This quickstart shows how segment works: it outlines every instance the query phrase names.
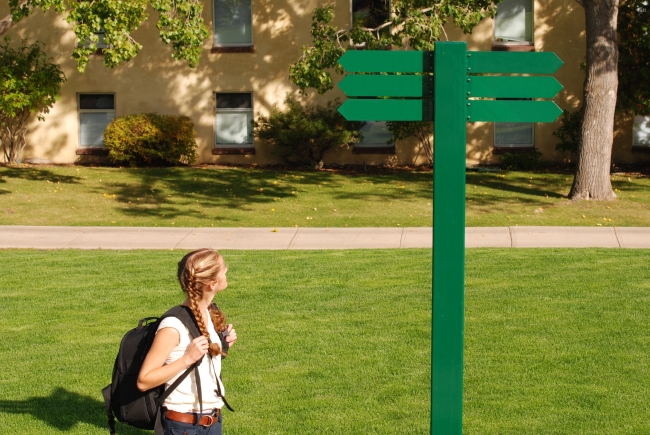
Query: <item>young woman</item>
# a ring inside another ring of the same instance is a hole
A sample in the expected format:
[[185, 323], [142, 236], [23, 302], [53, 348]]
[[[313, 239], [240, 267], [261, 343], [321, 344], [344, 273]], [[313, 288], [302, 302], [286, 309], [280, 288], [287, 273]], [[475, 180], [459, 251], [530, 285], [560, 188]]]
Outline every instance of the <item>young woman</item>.
[[[202, 335], [192, 340], [190, 332], [178, 318], [166, 317], [160, 324], [153, 343], [143, 363], [137, 382], [138, 388], [143, 391], [165, 384], [168, 388], [185, 370], [197, 361], [204, 358], [198, 368], [201, 385], [203, 415], [199, 415], [199, 404], [195, 373], [185, 378], [163, 403], [162, 424], [165, 435], [222, 435], [222, 420], [221, 409], [224, 404], [225, 389], [220, 379], [222, 357], [224, 354], [218, 332], [228, 332], [224, 339], [231, 347], [238, 337], [231, 324], [225, 325], [225, 316], [212, 301], [216, 294], [227, 288], [226, 267], [222, 257], [217, 251], [210, 249], [202, 249], [188, 253], [178, 264], [178, 278], [183, 291], [188, 295], [183, 305], [190, 308], [197, 321], [198, 328]], [[209, 357], [203, 358], [207, 352]]]

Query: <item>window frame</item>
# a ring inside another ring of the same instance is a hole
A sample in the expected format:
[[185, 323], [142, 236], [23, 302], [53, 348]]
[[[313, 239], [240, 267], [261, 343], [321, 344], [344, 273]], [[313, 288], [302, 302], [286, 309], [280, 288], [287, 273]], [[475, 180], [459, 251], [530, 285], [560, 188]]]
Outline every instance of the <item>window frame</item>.
[[[498, 122], [494, 122], [493, 135], [493, 149], [505, 152], [509, 150], [513, 150], [534, 149], [536, 145], [535, 142], [535, 123], [514, 123]], [[532, 133], [531, 136], [532, 140], [531, 144], [517, 144], [513, 143], [507, 144], [497, 144], [497, 124], [527, 124], [531, 126]]]
[[497, 21], [497, 17], [496, 14], [492, 21], [492, 28], [493, 40], [492, 42], [493, 46], [499, 46], [503, 47], [514, 46], [534, 46], [535, 36], [535, 0], [526, 0], [531, 2], [532, 17], [531, 24], [531, 41], [497, 41], [496, 31]]
[[[103, 142], [101, 146], [87, 145], [82, 145], [82, 137], [81, 114], [84, 113], [106, 113], [113, 112], [113, 119], [117, 118], [116, 111], [117, 103], [116, 92], [77, 92], [77, 107], [78, 131], [78, 149], [82, 150], [95, 149], [105, 149], [105, 145]], [[113, 95], [113, 109], [81, 109], [81, 95]]]
[[[106, 49], [111, 48], [111, 44], [106, 44], [105, 39], [103, 43], [102, 41], [102, 36], [106, 37], [105, 36], [105, 30], [102, 28], [101, 30], [97, 32], [92, 32], [96, 35], [98, 35], [99, 39], [97, 43], [97, 48], [94, 54], [103, 54], [105, 48]], [[85, 41], [83, 45], [86, 48], [88, 48], [90, 44], [90, 41]]]
[[[354, 143], [354, 149], [375, 148], [395, 148], [395, 142], [394, 135], [390, 135], [392, 136], [392, 142], [380, 142], [382, 143], [374, 142], [369, 142], [365, 143], [357, 142]], [[367, 123], [371, 122], [376, 123], [382, 123], [386, 124], [388, 121], [364, 121]]]
[[217, 44], [215, 40], [216, 36], [216, 11], [215, 2], [218, 0], [212, 0], [211, 5], [212, 3], [212, 45], [213, 49], [226, 49], [230, 48], [235, 49], [241, 49], [250, 48], [254, 47], [253, 16], [253, 0], [248, 0], [250, 3], [250, 24], [251, 28], [250, 37], [250, 43], [239, 43]]
[[632, 128], [632, 147], [638, 149], [646, 150], [650, 150], [650, 135], [647, 144], [637, 143], [636, 140], [636, 136], [635, 132], [637, 129], [637, 119], [639, 118], [643, 119], [642, 123], [646, 125], [649, 130], [650, 128], [650, 116], [636, 115], [634, 117]]
[[[508, 150], [514, 150], [535, 149], [535, 123], [533, 122], [527, 123], [529, 122], [493, 122], [493, 149], [505, 152]], [[532, 133], [531, 136], [532, 142], [530, 145], [526, 144], [501, 144], [497, 147], [497, 124], [526, 124], [531, 126]], [[497, 98], [494, 100], [524, 100], [531, 101], [534, 99], [528, 98]]]
[[254, 109], [255, 105], [254, 100], [254, 93], [251, 91], [214, 91], [213, 95], [214, 121], [213, 128], [214, 126], [213, 149], [254, 149], [255, 143], [254, 137], [252, 133], [252, 125], [251, 128], [251, 142], [246, 144], [228, 143], [217, 143], [217, 136], [218, 132], [217, 127], [217, 117], [220, 112], [224, 112], [224, 109], [220, 109], [217, 106], [217, 96], [220, 94], [249, 94], [251, 99], [251, 108], [242, 109], [242, 108], [225, 109], [226, 112], [243, 113], [251, 112], [251, 119], [254, 119]]

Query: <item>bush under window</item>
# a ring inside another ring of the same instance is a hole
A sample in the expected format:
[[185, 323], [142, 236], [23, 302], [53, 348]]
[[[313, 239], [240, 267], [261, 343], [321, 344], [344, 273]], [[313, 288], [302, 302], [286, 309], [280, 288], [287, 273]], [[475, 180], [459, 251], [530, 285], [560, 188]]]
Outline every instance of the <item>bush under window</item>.
[[273, 153], [280, 156], [287, 162], [302, 165], [314, 165], [322, 168], [324, 154], [329, 150], [344, 147], [348, 147], [359, 140], [360, 136], [359, 131], [363, 123], [347, 121], [337, 110], [340, 101], [336, 100], [323, 105], [316, 105], [302, 106], [292, 98], [287, 98], [285, 111], [273, 107], [269, 116], [261, 116], [254, 124], [254, 133], [256, 138], [262, 139], [273, 145]]
[[104, 132], [104, 143], [109, 152], [109, 157], [114, 163], [132, 166], [172, 166], [182, 164], [193, 164], [197, 157], [194, 124], [188, 116], [181, 116], [163, 115], [156, 113], [128, 115], [117, 118], [110, 123]]

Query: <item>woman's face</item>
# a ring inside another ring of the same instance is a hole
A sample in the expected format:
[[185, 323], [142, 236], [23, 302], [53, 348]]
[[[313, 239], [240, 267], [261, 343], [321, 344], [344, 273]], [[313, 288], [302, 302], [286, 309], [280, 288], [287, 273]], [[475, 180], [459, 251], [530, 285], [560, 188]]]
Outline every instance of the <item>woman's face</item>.
[[220, 260], [220, 270], [215, 279], [215, 285], [214, 290], [217, 292], [221, 291], [227, 288], [228, 284], [226, 274], [228, 270], [227, 266], [223, 263], [223, 257]]

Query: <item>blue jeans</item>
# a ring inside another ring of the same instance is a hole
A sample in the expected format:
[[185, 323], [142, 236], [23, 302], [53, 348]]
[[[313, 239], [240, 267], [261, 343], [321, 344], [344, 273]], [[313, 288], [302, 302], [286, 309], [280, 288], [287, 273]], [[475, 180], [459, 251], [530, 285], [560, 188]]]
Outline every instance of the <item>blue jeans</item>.
[[219, 415], [217, 423], [207, 427], [174, 421], [166, 419], [163, 414], [162, 423], [164, 435], [222, 435], [222, 415]]

